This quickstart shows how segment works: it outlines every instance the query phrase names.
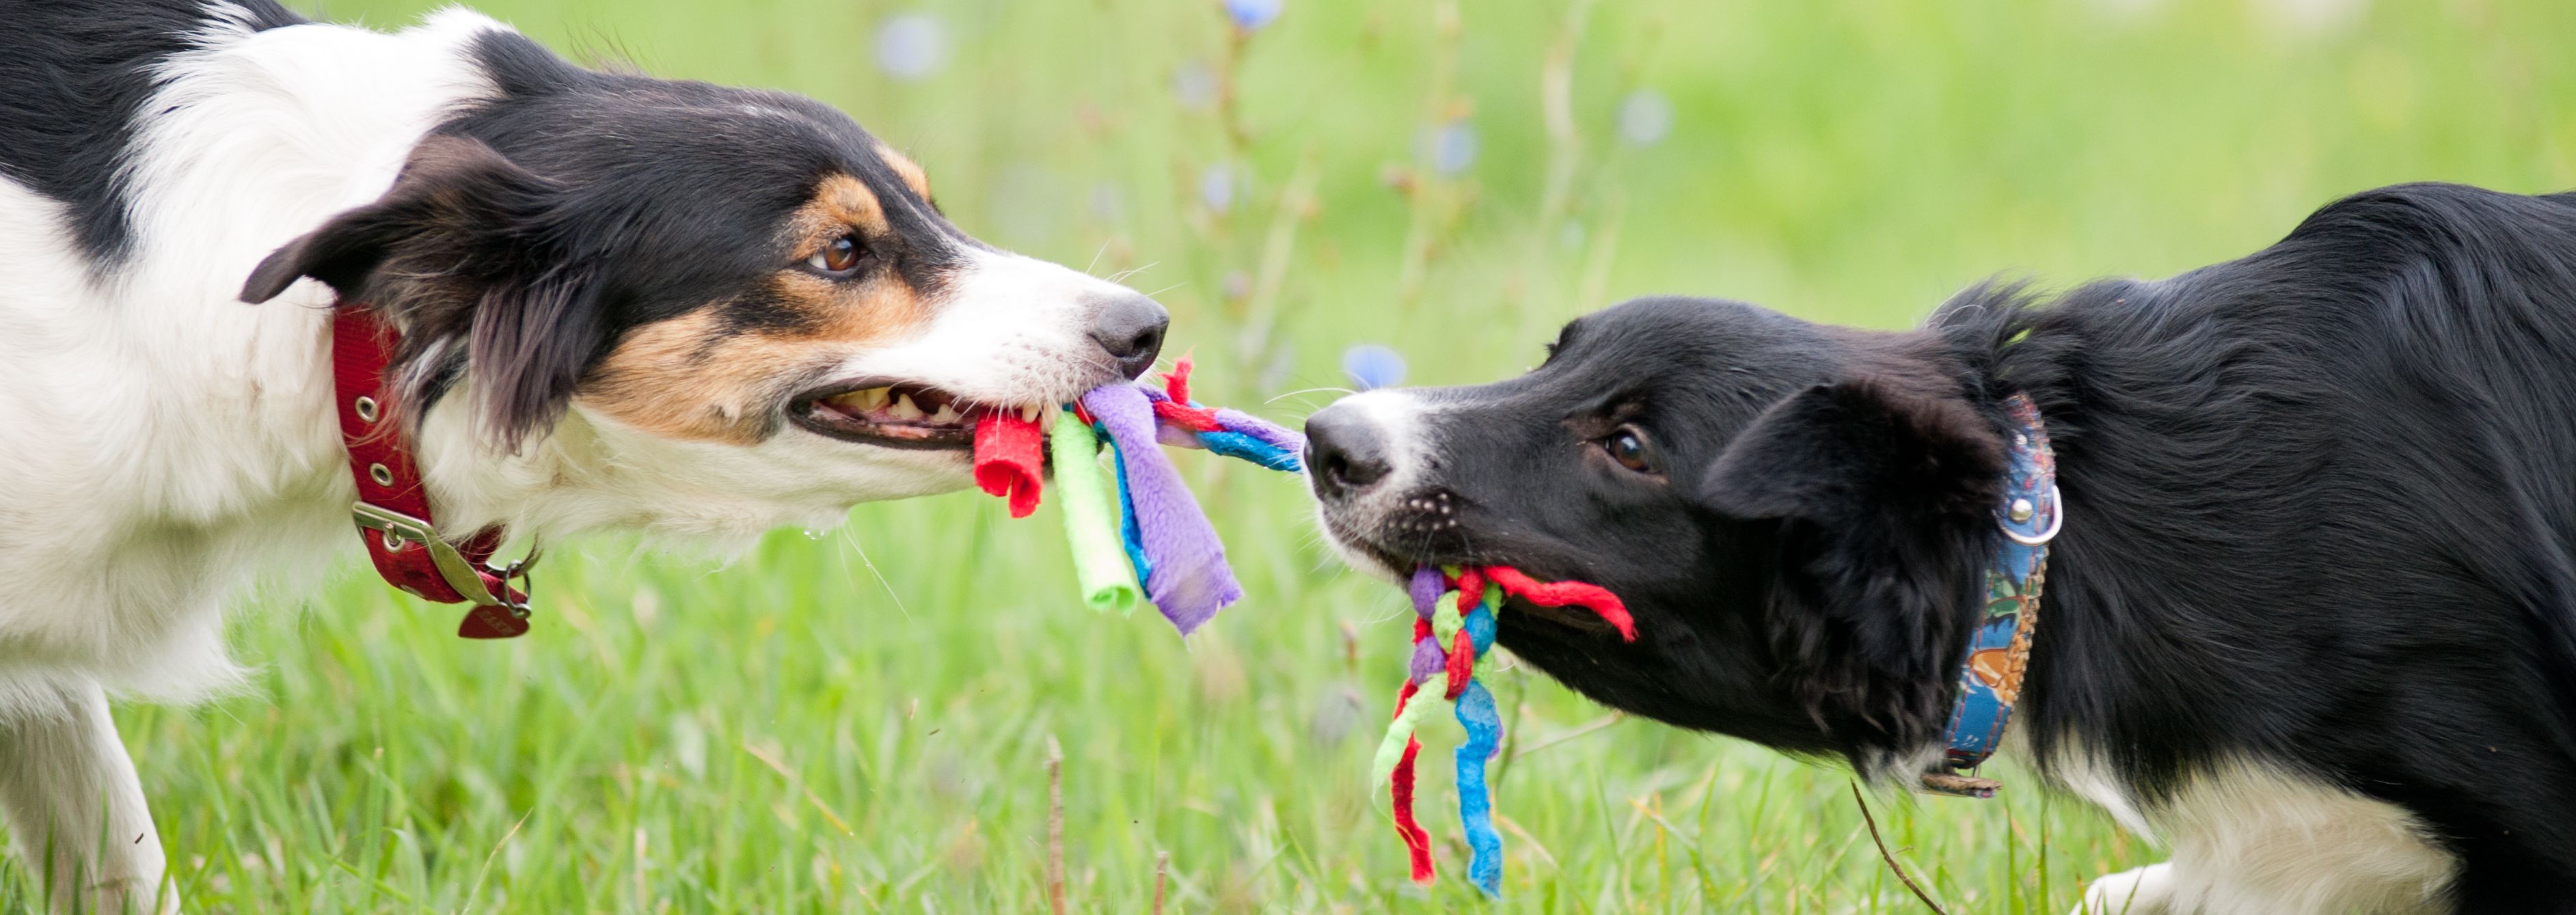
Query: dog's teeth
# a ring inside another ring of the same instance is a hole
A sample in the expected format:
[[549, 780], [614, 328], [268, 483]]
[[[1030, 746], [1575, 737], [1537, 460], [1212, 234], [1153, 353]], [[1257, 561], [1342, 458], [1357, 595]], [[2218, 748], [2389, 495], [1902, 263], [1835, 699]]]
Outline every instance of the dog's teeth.
[[931, 421], [938, 423], [954, 423], [960, 418], [960, 414], [954, 409], [953, 405], [942, 404], [938, 410], [931, 415]]
[[887, 411], [889, 416], [896, 419], [909, 420], [916, 420], [924, 418], [925, 414], [916, 406], [908, 395], [900, 395], [894, 398], [892, 407]]
[[1042, 409], [1039, 413], [1038, 422], [1042, 431], [1051, 431], [1065, 411], [1058, 409]]
[[1024, 406], [1020, 408], [1020, 417], [1024, 422], [1035, 423], [1038, 421], [1038, 408], [1034, 406]]
[[833, 403], [851, 409], [863, 412], [878, 410], [884, 407], [888, 398], [888, 388], [873, 388], [848, 392], [829, 398]]

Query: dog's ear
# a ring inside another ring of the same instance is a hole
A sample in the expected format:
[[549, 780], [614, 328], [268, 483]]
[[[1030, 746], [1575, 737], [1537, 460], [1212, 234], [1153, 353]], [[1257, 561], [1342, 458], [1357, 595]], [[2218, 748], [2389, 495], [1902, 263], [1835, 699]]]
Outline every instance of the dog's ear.
[[2006, 464], [2000, 431], [1951, 385], [1864, 379], [1814, 385], [1776, 402], [1725, 448], [1700, 481], [1697, 497], [1704, 508], [1732, 517], [1775, 522], [1777, 565], [1769, 607], [1774, 647], [1792, 688], [1818, 722], [1850, 749], [1911, 749], [1939, 735], [1956, 672], [1956, 654], [1974, 621], [1984, 559], [1996, 530], [1991, 513]]
[[1728, 445], [1704, 473], [1698, 494], [1707, 507], [1746, 518], [1803, 518], [1820, 522], [1863, 521], [1925, 511], [1983, 513], [1990, 509], [2004, 465], [2003, 441], [1996, 427], [1963, 398], [1947, 392], [1926, 393], [1892, 380], [1863, 379], [1813, 384], [1774, 403]]
[[267, 256], [249, 275], [240, 298], [253, 304], [275, 298], [302, 276], [317, 279], [338, 291], [343, 307], [360, 303], [383, 311], [404, 333], [389, 373], [395, 380], [396, 408], [413, 423], [459, 379], [469, 383], [483, 431], [502, 449], [514, 451], [525, 438], [559, 416], [605, 331], [598, 310], [598, 273], [582, 252], [571, 249], [562, 187], [517, 165], [479, 140], [434, 135], [419, 143], [391, 188], [375, 202], [345, 212]]
[[[309, 276], [331, 286], [345, 298], [364, 298], [379, 267], [408, 248], [432, 245], [457, 256], [472, 255], [484, 237], [539, 218], [557, 192], [552, 184], [516, 165], [482, 142], [466, 138], [434, 135], [419, 142], [391, 187], [375, 202], [346, 211], [270, 254], [249, 274], [240, 299], [258, 304], [279, 295], [297, 279]], [[455, 268], [495, 266], [457, 262]]]

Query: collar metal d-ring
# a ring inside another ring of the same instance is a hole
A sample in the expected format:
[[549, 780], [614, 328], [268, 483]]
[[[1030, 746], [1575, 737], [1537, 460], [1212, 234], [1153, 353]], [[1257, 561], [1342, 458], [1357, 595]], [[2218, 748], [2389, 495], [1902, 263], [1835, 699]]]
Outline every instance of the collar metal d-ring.
[[2047, 501], [2051, 514], [2051, 523], [2047, 530], [2037, 535], [2023, 535], [2006, 522], [1998, 524], [2005, 536], [2017, 543], [2033, 547], [2047, 545], [2061, 531], [2065, 520], [2065, 513], [2060, 492], [2056, 484], [2052, 483], [2049, 490]]

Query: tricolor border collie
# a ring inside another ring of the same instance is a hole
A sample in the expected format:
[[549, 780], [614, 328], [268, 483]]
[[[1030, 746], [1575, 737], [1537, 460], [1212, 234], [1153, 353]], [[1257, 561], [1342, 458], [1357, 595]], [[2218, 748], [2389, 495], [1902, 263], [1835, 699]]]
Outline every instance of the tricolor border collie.
[[450, 9], [395, 35], [306, 21], [268, 0], [51, 0], [0, 5], [0, 487], [0, 796], [22, 852], [54, 851], [44, 871], [58, 906], [174, 906], [143, 792], [106, 711], [109, 695], [186, 700], [236, 681], [220, 640], [220, 606], [254, 580], [311, 582], [330, 557], [352, 554], [353, 476], [334, 413], [333, 307], [364, 307], [401, 335], [382, 376], [388, 402], [361, 406], [408, 442], [442, 530], [506, 529], [527, 543], [608, 527], [735, 543], [778, 525], [837, 525], [854, 503], [952, 490], [968, 483], [969, 424], [983, 411], [1040, 409], [1144, 370], [1160, 347], [1164, 310], [1127, 288], [978, 244], [940, 215], [922, 170], [832, 108], [789, 94], [583, 70], [485, 16]]
[[1519, 605], [1500, 616], [1500, 644], [1591, 698], [1665, 721], [1846, 761], [1868, 778], [1908, 785], [1939, 763], [1963, 683], [1971, 633], [1989, 611], [1987, 565], [2018, 506], [2004, 489], [2018, 425], [2006, 411], [2026, 394], [2053, 446], [2061, 515], [2007, 752], [2171, 850], [2171, 861], [2095, 880], [2085, 910], [2135, 913], [2576, 912], [2576, 195], [2518, 196], [2440, 184], [2368, 191], [2325, 208], [2266, 251], [2164, 280], [2095, 282], [2047, 302], [2010, 288], [1979, 287], [1943, 306], [1922, 330], [1875, 332], [1820, 326], [1740, 303], [1687, 299], [1636, 300], [1567, 324], [1542, 367], [1486, 386], [1362, 393], [1311, 417], [1308, 463], [1328, 535], [1353, 564], [1394, 578], [1424, 564], [1498, 564], [1607, 586], [1625, 599], [1640, 638], [1627, 644], [1586, 615]]

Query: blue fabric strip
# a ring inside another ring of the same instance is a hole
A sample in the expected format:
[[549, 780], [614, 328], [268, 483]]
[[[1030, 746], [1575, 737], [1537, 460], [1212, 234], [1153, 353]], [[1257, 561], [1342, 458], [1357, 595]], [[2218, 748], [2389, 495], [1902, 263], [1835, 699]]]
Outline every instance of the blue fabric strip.
[[[1494, 699], [1484, 684], [1470, 679], [1455, 703], [1455, 716], [1466, 732], [1466, 739], [1454, 752], [1462, 827], [1472, 854], [1469, 869], [1469, 881], [1487, 896], [1498, 898], [1502, 867], [1501, 838], [1492, 821], [1492, 802], [1485, 776], [1486, 761], [1498, 752], [1502, 731]], [[1491, 616], [1480, 607], [1477, 614], [1485, 616], [1490, 627]]]
[[1145, 587], [1151, 571], [1151, 564], [1144, 551], [1141, 532], [1127, 478], [1125, 458], [1105, 429], [1095, 422], [1094, 431], [1112, 453], [1121, 509], [1121, 530], [1122, 544], [1132, 567], [1140, 588]]
[[[1480, 659], [1489, 651], [1494, 642], [1497, 631], [1497, 623], [1492, 607], [1492, 600], [1478, 605], [1462, 619], [1462, 628], [1469, 634], [1475, 654]], [[1492, 586], [1487, 593], [1499, 595], [1502, 589], [1498, 586]]]
[[1302, 472], [1302, 464], [1298, 453], [1243, 433], [1230, 431], [1203, 431], [1195, 433], [1202, 444], [1213, 453], [1252, 462], [1267, 469], [1292, 472]]

